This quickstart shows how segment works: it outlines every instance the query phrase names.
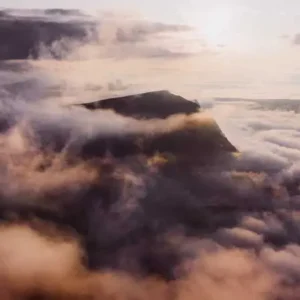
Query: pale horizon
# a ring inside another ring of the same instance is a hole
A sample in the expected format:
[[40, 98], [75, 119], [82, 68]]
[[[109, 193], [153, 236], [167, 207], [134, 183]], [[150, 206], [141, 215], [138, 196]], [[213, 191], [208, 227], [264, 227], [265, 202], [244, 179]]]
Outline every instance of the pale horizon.
[[[82, 1], [40, 1], [32, 0], [24, 2], [15, 0], [9, 2], [9, 7], [15, 9], [33, 8], [38, 9], [52, 8], [73, 9], [80, 9], [94, 13], [98, 11], [112, 11], [119, 15], [118, 22], [123, 23], [122, 14], [130, 14], [140, 21], [147, 20], [169, 24], [184, 24], [193, 28], [192, 32], [171, 32], [167, 39], [163, 41], [166, 51], [180, 49], [183, 58], [170, 58], [161, 65], [162, 82], [171, 82], [178, 88], [177, 82], [182, 83], [182, 91], [194, 86], [195, 95], [207, 97], [280, 98], [300, 98], [300, 92], [298, 88], [300, 81], [300, 61], [298, 57], [300, 49], [300, 2], [295, 0], [283, 1], [279, 0], [273, 1], [267, 0], [263, 2], [246, 0], [210, 1], [161, 1], [141, 2], [136, 0], [118, 1], [104, 1], [100, 4], [93, 0]], [[7, 2], [0, 1], [0, 7], [8, 7]], [[155, 63], [151, 59], [151, 67]], [[144, 68], [138, 72], [147, 70]], [[175, 68], [177, 72], [171, 72]]]

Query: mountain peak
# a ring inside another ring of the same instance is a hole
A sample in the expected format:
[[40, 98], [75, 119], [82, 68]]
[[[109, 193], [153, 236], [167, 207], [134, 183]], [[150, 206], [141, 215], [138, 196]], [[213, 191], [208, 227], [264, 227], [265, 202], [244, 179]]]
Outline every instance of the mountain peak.
[[160, 90], [156, 91], [152, 91], [143, 93], [111, 98], [89, 103], [81, 104], [80, 105], [90, 110], [103, 109], [107, 109], [114, 110], [115, 112], [125, 116], [133, 117], [139, 119], [156, 119], [154, 118], [164, 119], [170, 116], [178, 114], [187, 114], [187, 115], [199, 112], [200, 108], [200, 105], [196, 103], [174, 94], [167, 90]]

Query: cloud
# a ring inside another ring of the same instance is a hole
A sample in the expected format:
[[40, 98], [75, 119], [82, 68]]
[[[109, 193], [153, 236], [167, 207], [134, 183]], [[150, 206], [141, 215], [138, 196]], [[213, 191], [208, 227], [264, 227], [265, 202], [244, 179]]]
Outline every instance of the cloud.
[[140, 58], [151, 59], [159, 58], [164, 59], [176, 59], [192, 57], [198, 54], [188, 51], [187, 52], [174, 49], [173, 50], [171, 45], [165, 47], [159, 46], [154, 46], [150, 45], [143, 45], [132, 47], [132, 45], [119, 48], [109, 47], [105, 52], [105, 57], [124, 59]]
[[116, 91], [122, 91], [127, 89], [131, 86], [130, 85], [126, 85], [119, 79], [114, 82], [109, 82], [108, 85], [108, 90], [113, 92]]
[[[138, 120], [123, 117], [111, 112], [95, 111], [60, 106], [66, 86], [62, 85], [62, 94], [54, 101], [45, 101], [36, 96], [32, 102], [28, 93], [24, 100], [23, 85], [16, 98], [9, 94], [1, 96], [0, 115], [1, 132], [0, 137], [0, 218], [6, 222], [0, 228], [0, 262], [0, 296], [23, 295], [35, 297], [45, 295], [54, 298], [109, 298], [115, 296], [121, 299], [165, 299], [169, 298], [214, 300], [223, 299], [299, 299], [299, 262], [300, 224], [299, 211], [300, 179], [300, 137], [299, 112], [289, 100], [261, 102], [253, 100], [229, 100], [211, 101], [209, 113], [214, 116], [227, 138], [240, 150], [240, 154], [217, 157], [208, 163], [208, 158], [197, 151], [194, 157], [204, 160], [205, 164], [173, 165], [175, 157], [158, 154], [153, 158], [130, 151], [131, 155], [114, 157], [114, 153], [121, 153], [127, 145], [122, 138], [143, 135], [149, 137], [175, 131], [183, 126], [200, 121], [204, 135], [192, 141], [192, 146], [187, 146], [185, 140], [174, 140], [174, 147], [194, 152], [196, 143], [211, 135], [207, 114], [173, 117], [166, 120]], [[45, 85], [32, 81], [31, 97], [38, 94], [34, 91], [53, 85], [50, 74], [60, 79], [62, 70], [66, 70], [64, 81], [78, 102], [90, 97], [89, 90], [116, 93], [125, 90], [131, 82], [131, 69], [137, 65], [119, 62], [121, 75], [113, 70], [113, 60], [106, 65], [97, 65], [92, 59], [85, 64], [65, 62], [41, 61], [36, 64], [43, 72], [28, 69], [26, 74], [17, 74], [19, 69], [6, 63], [1, 73], [1, 80], [5, 85], [33, 77], [43, 81]], [[182, 40], [172, 35], [182, 34], [181, 28], [146, 25], [146, 29], [135, 32], [116, 44], [117, 28], [128, 29], [125, 25], [107, 22], [107, 27], [102, 29], [103, 44], [92, 49], [101, 57], [123, 58], [128, 57], [179, 57], [185, 51], [175, 47]], [[102, 145], [114, 147], [116, 152], [99, 154]], [[88, 147], [99, 155], [83, 155]], [[117, 73], [119, 80], [109, 77], [107, 73]], [[177, 71], [182, 78], [181, 69], [173, 68], [172, 72]], [[145, 73], [149, 71], [149, 65], [144, 63]], [[163, 165], [169, 158], [171, 165]]]
[[[293, 180], [300, 174], [293, 153], [277, 151], [282, 148], [297, 151], [299, 146], [296, 139], [300, 125], [291, 118], [294, 112], [278, 111], [264, 111], [239, 101], [227, 103], [226, 116], [222, 121], [225, 105], [219, 104], [211, 111], [218, 119], [226, 134], [234, 133], [241, 149], [246, 148], [252, 159], [242, 152], [240, 158], [247, 171], [242, 172], [240, 163], [230, 159], [226, 164], [192, 166], [193, 171], [172, 169], [160, 170], [149, 166], [147, 160], [139, 155], [116, 159], [110, 156], [83, 160], [78, 156], [68, 155], [78, 153], [91, 140], [104, 141], [103, 136], [122, 136], [138, 133], [152, 135], [174, 130], [187, 122], [198, 120], [199, 115], [189, 117], [179, 116], [165, 120], [139, 121], [119, 116], [111, 112], [90, 112], [79, 108], [69, 109], [19, 101], [7, 106], [4, 100], [1, 111], [5, 117], [14, 116], [17, 126], [1, 134], [1, 187], [0, 216], [14, 222], [11, 213], [20, 213], [26, 224], [9, 225], [0, 230], [0, 238], [6, 241], [0, 248], [0, 255], [6, 258], [0, 276], [10, 283], [0, 287], [0, 291], [17, 289], [19, 293], [33, 293], [37, 285], [41, 294], [82, 296], [99, 296], [103, 299], [111, 294], [146, 299], [148, 291], [163, 299], [169, 294], [176, 295], [178, 299], [229, 299], [236, 298], [265, 300], [283, 295], [288, 282], [288, 293], [292, 291], [300, 275], [298, 263], [292, 263], [299, 258], [299, 219], [296, 206], [285, 198], [292, 199], [285, 180], [280, 175], [285, 171]], [[49, 146], [53, 143], [61, 143], [63, 151], [58, 153], [49, 152]], [[74, 232], [52, 231], [51, 227], [53, 223], [67, 229], [71, 226]], [[46, 228], [30, 219], [31, 214], [46, 223]], [[206, 116], [202, 125], [208, 124]], [[275, 163], [283, 159], [281, 166]], [[273, 147], [262, 148], [271, 143]], [[80, 248], [77, 234], [82, 242]], [[82, 250], [86, 259], [81, 259]], [[157, 274], [164, 279], [156, 279]]]
[[273, 161], [273, 166], [279, 169], [286, 167], [287, 168], [294, 164], [299, 159], [300, 149], [300, 144], [296, 141], [300, 131], [300, 127], [296, 120], [299, 116], [295, 109], [293, 100], [283, 100], [279, 102], [275, 100], [267, 100], [266, 105], [262, 102], [253, 100], [250, 104], [242, 101], [228, 102], [224, 100], [217, 103], [212, 111], [213, 114], [231, 141], [240, 149], [249, 154], [252, 153], [252, 158], [256, 157], [259, 161], [260, 156], [262, 166], [272, 165], [263, 161], [268, 160]]
[[280, 35], [280, 38], [283, 39], [289, 39], [290, 37], [291, 36], [287, 34], [284, 34]]
[[73, 58], [94, 56], [105, 58], [131, 59], [132, 58], [158, 58], [175, 59], [189, 57], [199, 54], [203, 52], [208, 52], [202, 40], [197, 40], [196, 35], [192, 28], [182, 25], [177, 25], [158, 23], [152, 23], [138, 20], [132, 21], [128, 21], [120, 19], [106, 20], [100, 20], [99, 27], [99, 44], [94, 44], [86, 45], [75, 51], [71, 57]]
[[[174, 59], [187, 57], [203, 53], [209, 53], [203, 40], [198, 35], [192, 27], [181, 24], [172, 24], [146, 21], [137, 16], [128, 18], [122, 14], [112, 13], [104, 13], [90, 20], [83, 19], [80, 23], [68, 22], [70, 29], [80, 26], [77, 30], [85, 33], [85, 39], [79, 39], [59, 36], [50, 43], [41, 39], [37, 49], [37, 56], [41, 59], [57, 58], [74, 60], [79, 59], [106, 58], [117, 58], [121, 59], [130, 58], [163, 58]], [[62, 19], [58, 18], [54, 21], [60, 23], [66, 26], [67, 22], [61, 23]], [[51, 26], [47, 25], [52, 35]], [[56, 15], [49, 14], [54, 18]]]
[[231, 229], [224, 229], [218, 232], [217, 235], [217, 239], [218, 241], [224, 243], [222, 244], [236, 245], [236, 247], [243, 248], [243, 247], [248, 248], [253, 248], [260, 247], [263, 243], [263, 236], [248, 230], [240, 228], [233, 228]]
[[[194, 28], [183, 24], [174, 24], [146, 21], [141, 16], [128, 17], [116, 12], [103, 13], [98, 16], [89, 16], [76, 11], [52, 10], [45, 11], [41, 10], [15, 10], [8, 12], [12, 18], [1, 18], [3, 40], [7, 46], [0, 49], [2, 59], [25, 59], [29, 58], [46, 59], [60, 59], [67, 60], [110, 58], [124, 59], [129, 58], [153, 58], [180, 59], [202, 54], [206, 55], [213, 54], [217, 51], [206, 46], [205, 40]], [[26, 44], [22, 43], [22, 31], [25, 27], [27, 34], [33, 38]], [[19, 19], [21, 25], [13, 26], [12, 19]]]
[[293, 40], [293, 44], [298, 45], [300, 44], [300, 34], [296, 34], [295, 36], [294, 34]]
[[179, 25], [159, 23], [149, 23], [145, 22], [141, 23], [135, 24], [130, 27], [126, 29], [122, 28], [117, 28], [116, 33], [116, 42], [121, 43], [135, 43], [144, 41], [149, 38], [154, 37], [152, 36], [162, 33], [170, 33], [185, 32], [192, 31], [194, 28], [184, 25]]
[[1, 247], [0, 252], [3, 259], [0, 263], [1, 267], [0, 275], [1, 279], [0, 292], [3, 299], [23, 299], [36, 296], [66, 299], [70, 298], [74, 299], [99, 298], [106, 300], [113, 296], [119, 299], [126, 299], [131, 298], [149, 300], [154, 297], [160, 300], [165, 299], [174, 294], [178, 300], [188, 299], [193, 300], [198, 298], [216, 300], [222, 298], [227, 300], [234, 298], [268, 300], [279, 289], [277, 276], [268, 269], [263, 262], [256, 260], [254, 255], [241, 250], [224, 250], [214, 253], [204, 252], [199, 255], [199, 259], [190, 267], [189, 275], [178, 281], [167, 282], [158, 278], [143, 278], [133, 277], [127, 274], [109, 271], [101, 272], [90, 272], [82, 265], [79, 244], [73, 239], [50, 227], [44, 227], [43, 231], [36, 230], [25, 224], [12, 226], [2, 226], [0, 232]]

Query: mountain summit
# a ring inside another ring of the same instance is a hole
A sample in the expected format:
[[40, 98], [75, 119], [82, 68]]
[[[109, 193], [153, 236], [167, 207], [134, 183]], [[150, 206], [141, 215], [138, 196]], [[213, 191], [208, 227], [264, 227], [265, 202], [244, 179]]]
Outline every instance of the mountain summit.
[[138, 94], [106, 99], [91, 103], [81, 104], [81, 105], [90, 110], [101, 109], [110, 109], [122, 115], [133, 117], [139, 119], [152, 119], [157, 118], [164, 119], [176, 114], [187, 114], [187, 115], [199, 112], [200, 108], [199, 104], [188, 100], [180, 96], [173, 94], [166, 90], [159, 91], [155, 91]]

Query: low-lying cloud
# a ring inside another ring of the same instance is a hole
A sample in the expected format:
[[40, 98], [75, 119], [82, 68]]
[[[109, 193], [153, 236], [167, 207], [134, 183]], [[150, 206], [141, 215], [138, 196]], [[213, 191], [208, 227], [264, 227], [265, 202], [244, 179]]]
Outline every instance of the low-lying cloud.
[[[277, 276], [268, 269], [263, 262], [258, 262], [253, 254], [238, 250], [228, 251], [218, 251], [214, 253], [202, 252], [198, 261], [191, 266], [189, 276], [184, 279], [168, 283], [156, 278], [140, 279], [133, 278], [125, 274], [105, 272], [101, 273], [90, 273], [83, 268], [80, 262], [81, 253], [76, 241], [51, 236], [45, 237], [39, 232], [25, 225], [3, 226], [0, 233], [0, 239], [5, 242], [1, 243], [0, 252], [2, 259], [1, 278], [3, 283], [0, 288], [2, 299], [26, 299], [23, 297], [48, 297], [64, 299], [79, 299], [94, 298], [108, 299], [115, 297], [122, 299], [134, 298], [139, 299], [150, 299], [154, 297], [163, 300], [170, 297], [175, 297], [179, 299], [195, 299], [216, 300], [222, 297], [226, 299], [238, 298], [263, 300], [272, 298], [279, 288], [275, 286], [278, 282]], [[26, 242], [26, 250], [22, 247]]]
[[[265, 300], [274, 298], [295, 299], [300, 272], [297, 263], [300, 237], [298, 211], [299, 203], [296, 187], [299, 183], [298, 144], [296, 138], [299, 133], [297, 122], [287, 122], [295, 112], [258, 110], [254, 103], [241, 102], [217, 103], [211, 111], [224, 131], [241, 151], [237, 158], [204, 166], [195, 164], [178, 172], [176, 169], [164, 170], [159, 167], [157, 157], [150, 160], [143, 156], [134, 155], [115, 157], [108, 154], [90, 159], [81, 157], [81, 151], [91, 139], [99, 143], [105, 143], [105, 137], [120, 137], [135, 133], [152, 136], [167, 131], [172, 132], [186, 123], [198, 121], [205, 126], [210, 123], [208, 115], [177, 116], [164, 120], [139, 121], [109, 112], [90, 112], [81, 108], [49, 108], [42, 103], [14, 102], [8, 107], [3, 99], [2, 120], [15, 120], [1, 135], [1, 186], [0, 217], [6, 221], [0, 235], [6, 242], [0, 250], [7, 263], [0, 273], [6, 285], [0, 288], [7, 295], [46, 295], [83, 298], [89, 296], [105, 298], [112, 294], [122, 298], [128, 296], [146, 299], [143, 290], [163, 299], [167, 297], [217, 299], [221, 297]], [[18, 252], [26, 242], [26, 249]], [[18, 266], [23, 272], [15, 272]], [[242, 131], [244, 139], [239, 139]]]

